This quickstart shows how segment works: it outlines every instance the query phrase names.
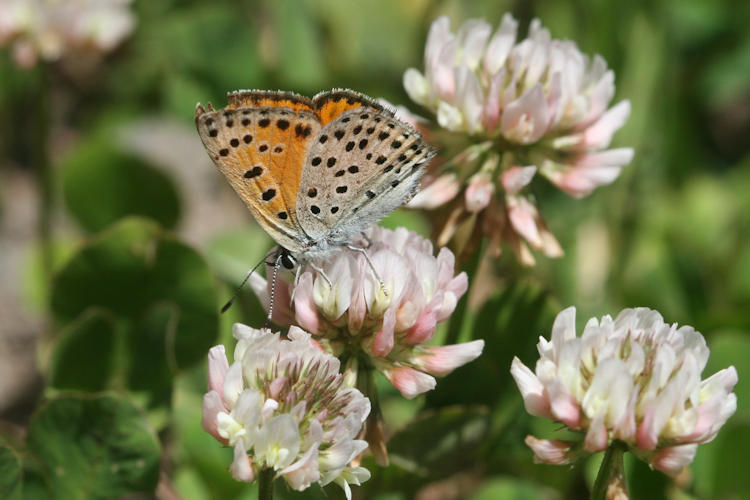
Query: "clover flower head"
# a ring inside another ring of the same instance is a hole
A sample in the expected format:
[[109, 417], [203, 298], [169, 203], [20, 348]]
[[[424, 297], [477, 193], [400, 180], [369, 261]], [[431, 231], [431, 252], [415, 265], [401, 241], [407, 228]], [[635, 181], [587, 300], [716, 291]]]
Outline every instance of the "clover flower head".
[[296, 327], [289, 328], [288, 340], [268, 330], [256, 330], [238, 323], [234, 327], [234, 335], [238, 340], [234, 353], [234, 362], [229, 366], [223, 345], [213, 347], [209, 353], [209, 392], [203, 397], [203, 428], [221, 442], [234, 447], [234, 459], [229, 472], [239, 481], [253, 481], [260, 469], [272, 469], [295, 490], [304, 490], [315, 482], [324, 485], [334, 481], [346, 491], [347, 499], [351, 497], [349, 483], [360, 484], [371, 477], [366, 468], [349, 465], [367, 446], [367, 442], [356, 439], [370, 411], [370, 401], [357, 390], [348, 385], [339, 370], [339, 360], [322, 351], [306, 332]]
[[94, 53], [104, 53], [112, 50], [133, 30], [135, 23], [134, 17], [128, 9], [131, 0], [73, 0], [69, 1], [47, 0], [5, 0], [0, 6], [0, 45], [11, 42], [15, 61], [22, 67], [32, 67], [39, 58], [46, 61], [57, 61], [69, 53], [89, 52]]
[[[601, 56], [587, 57], [572, 41], [552, 39], [537, 19], [531, 22], [527, 38], [517, 41], [518, 22], [507, 13], [494, 33], [491, 26], [482, 19], [467, 20], [455, 34], [451, 32], [449, 18], [442, 17], [433, 22], [425, 46], [424, 73], [412, 67], [404, 73], [404, 86], [411, 99], [436, 114], [438, 126], [454, 134], [463, 134], [470, 145], [461, 153], [441, 163], [435, 162], [423, 181], [424, 190], [409, 204], [414, 207], [431, 208], [453, 200], [438, 243], [445, 244], [457, 233], [462, 222], [467, 220], [477, 232], [489, 235], [492, 252], [499, 253], [501, 240], [509, 243], [523, 263], [533, 264], [527, 245], [552, 257], [560, 256], [563, 251], [546, 226], [526, 188], [537, 172], [573, 197], [583, 197], [599, 186], [613, 182], [618, 176], [622, 167], [632, 159], [633, 151], [629, 148], [608, 149], [614, 132], [624, 124], [630, 112], [630, 102], [623, 101], [609, 108], [615, 90], [614, 75]], [[456, 143], [455, 137], [445, 143]]]
[[[317, 340], [331, 352], [353, 360], [361, 358], [385, 375], [404, 396], [411, 398], [435, 387], [435, 376], [442, 376], [477, 357], [484, 347], [481, 340], [450, 346], [427, 346], [438, 324], [449, 318], [468, 286], [466, 273], [454, 274], [454, 255], [445, 247], [434, 257], [432, 244], [426, 239], [403, 228], [393, 230], [375, 227], [365, 231], [365, 238], [358, 244], [366, 248], [367, 257], [360, 252], [344, 248], [327, 260], [315, 263], [325, 277], [308, 264], [302, 269], [298, 282], [279, 285], [275, 293], [274, 320], [283, 325], [297, 324], [313, 334]], [[253, 289], [267, 309], [270, 302], [270, 283], [255, 274], [251, 279]], [[384, 286], [382, 286], [367, 262], [368, 257]]]
[[737, 381], [737, 371], [732, 365], [701, 381], [701, 374], [710, 353], [702, 335], [691, 327], [665, 324], [660, 313], [646, 308], [624, 309], [614, 320], [609, 316], [588, 320], [580, 338], [575, 334], [575, 308], [571, 307], [559, 313], [554, 323], [550, 341], [540, 337], [538, 348], [540, 356], [534, 373], [517, 358], [513, 360], [511, 370], [529, 413], [561, 422], [571, 429], [582, 433], [582, 442], [540, 439], [529, 435], [525, 441], [533, 450], [537, 461], [556, 464], [571, 463], [581, 456], [603, 450], [614, 440], [624, 442], [636, 456], [669, 475], [675, 475], [691, 462], [699, 444], [711, 441], [736, 409], [736, 396], [732, 391]]

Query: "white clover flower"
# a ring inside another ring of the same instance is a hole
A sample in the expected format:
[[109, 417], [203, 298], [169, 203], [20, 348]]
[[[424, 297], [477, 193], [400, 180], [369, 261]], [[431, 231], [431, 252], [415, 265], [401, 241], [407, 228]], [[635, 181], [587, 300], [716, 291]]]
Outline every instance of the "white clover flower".
[[127, 7], [132, 0], [4, 0], [0, 5], [0, 45], [12, 41], [14, 58], [19, 65], [25, 67], [33, 66], [39, 58], [48, 61], [55, 61], [70, 53], [88, 52], [101, 53], [111, 51], [134, 29], [135, 19]]
[[[431, 339], [438, 324], [448, 319], [468, 286], [466, 273], [454, 274], [454, 255], [445, 247], [434, 257], [432, 244], [426, 239], [403, 228], [395, 230], [374, 227], [365, 231], [368, 241], [361, 242], [386, 289], [381, 286], [361, 252], [343, 249], [324, 262], [317, 262], [325, 277], [309, 266], [304, 267], [297, 284], [284, 282], [276, 285], [273, 321], [283, 325], [297, 324], [309, 331], [330, 351], [354, 360], [362, 353], [371, 365], [382, 373], [408, 399], [435, 388], [435, 376], [443, 376], [480, 355], [484, 344], [482, 340], [447, 346], [428, 346], [423, 344]], [[270, 283], [257, 275], [252, 275], [251, 284], [267, 310], [270, 302]]]
[[242, 481], [253, 481], [262, 469], [272, 469], [295, 490], [304, 490], [315, 482], [324, 485], [334, 481], [345, 490], [347, 498], [351, 498], [349, 483], [358, 485], [370, 478], [368, 469], [349, 465], [367, 446], [367, 442], [356, 439], [370, 411], [370, 401], [356, 389], [350, 387], [339, 372], [339, 360], [320, 350], [309, 334], [296, 327], [289, 328], [289, 340], [282, 339], [280, 334], [236, 324], [233, 335], [238, 339], [234, 355], [234, 362], [230, 367], [222, 345], [213, 347], [209, 353], [209, 391], [204, 397], [202, 426], [219, 441], [234, 447], [234, 460], [230, 468], [233, 478]]
[[[525, 244], [553, 258], [562, 255], [562, 249], [547, 228], [531, 197], [523, 192], [537, 172], [573, 197], [583, 197], [599, 186], [613, 182], [634, 154], [631, 148], [607, 149], [615, 131], [623, 125], [631, 110], [627, 99], [609, 109], [614, 93], [614, 75], [601, 56], [588, 57], [570, 40], [553, 40], [537, 19], [532, 20], [527, 39], [516, 41], [518, 22], [507, 13], [493, 36], [491, 25], [480, 19], [467, 20], [455, 35], [451, 32], [449, 18], [442, 17], [433, 22], [425, 45], [424, 74], [412, 67], [404, 73], [404, 86], [411, 99], [435, 113], [439, 126], [451, 132], [465, 134], [472, 145], [461, 154], [442, 163], [433, 162], [434, 169], [423, 180], [424, 190], [409, 205], [418, 208], [433, 208], [454, 198], [454, 206], [444, 222], [445, 227], [438, 242], [442, 245], [452, 238], [463, 221], [470, 220], [478, 232], [490, 236], [492, 253], [499, 254], [500, 240], [508, 242], [523, 263], [534, 264]], [[484, 220], [476, 221], [476, 214], [482, 215]], [[456, 197], [463, 190], [463, 199]]]
[[710, 353], [702, 335], [691, 327], [665, 324], [660, 313], [646, 308], [624, 309], [614, 320], [609, 316], [588, 321], [581, 336], [576, 336], [574, 306], [559, 313], [554, 323], [550, 342], [541, 337], [538, 346], [540, 356], [534, 373], [517, 358], [512, 361], [511, 372], [523, 397], [526, 410], [533, 415], [560, 421], [572, 430], [583, 433], [582, 443], [527, 437], [526, 442], [534, 451], [536, 461], [558, 464], [570, 463], [583, 455], [604, 450], [614, 439], [626, 443], [634, 454], [655, 468], [671, 475], [677, 474], [692, 461], [699, 444], [711, 441], [725, 422], [736, 411], [736, 396], [732, 391], [737, 381], [737, 371], [732, 365], [701, 382], [701, 374]]

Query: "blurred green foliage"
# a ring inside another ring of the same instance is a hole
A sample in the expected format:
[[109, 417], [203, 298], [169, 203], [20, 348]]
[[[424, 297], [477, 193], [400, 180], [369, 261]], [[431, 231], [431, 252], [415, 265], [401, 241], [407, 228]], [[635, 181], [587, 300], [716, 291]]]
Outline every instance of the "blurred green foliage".
[[[201, 397], [205, 389], [205, 356], [209, 345], [229, 341], [232, 320], [260, 327], [264, 313], [249, 293], [222, 319], [217, 310], [230, 293], [216, 276], [235, 286], [270, 246], [270, 240], [255, 227], [237, 227], [193, 248], [173, 234], [192, 203], [173, 173], [121, 147], [115, 131], [143, 116], [155, 116], [191, 126], [197, 101], [223, 105], [227, 91], [243, 88], [286, 89], [309, 95], [334, 87], [347, 87], [414, 108], [400, 85], [404, 69], [421, 66], [425, 37], [431, 21], [440, 14], [450, 15], [454, 29], [465, 18], [481, 16], [496, 25], [505, 11], [512, 11], [524, 29], [537, 16], [556, 38], [573, 38], [586, 53], [601, 53], [617, 74], [617, 100], [630, 99], [633, 112], [614, 145], [635, 147], [636, 157], [615, 183], [582, 200], [573, 200], [541, 182], [534, 189], [553, 231], [567, 254], [554, 262], [540, 258], [535, 269], [519, 269], [507, 255], [498, 262], [501, 282], [482, 307], [440, 334], [451, 339], [485, 339], [485, 355], [442, 380], [428, 396], [407, 403], [391, 389], [381, 394], [391, 437], [392, 465], [384, 470], [367, 459], [374, 478], [354, 492], [357, 498], [404, 499], [434, 487], [451, 487], [458, 497], [526, 499], [585, 498], [600, 458], [569, 468], [535, 465], [522, 439], [530, 433], [560, 436], [555, 426], [527, 416], [507, 370], [514, 355], [531, 364], [538, 335], [548, 336], [554, 314], [568, 304], [577, 304], [579, 325], [590, 316], [614, 313], [627, 306], [649, 306], [662, 312], [666, 321], [693, 325], [705, 335], [712, 351], [706, 375], [732, 364], [739, 370], [738, 412], [714, 442], [700, 447], [689, 477], [674, 482], [634, 460], [626, 464], [634, 498], [707, 499], [749, 498], [750, 484], [744, 469], [750, 437], [750, 196], [750, 30], [750, 2], [667, 0], [620, 3], [591, 0], [554, 2], [345, 0], [255, 1], [135, 0], [137, 28], [130, 38], [97, 66], [78, 75], [61, 63], [31, 70], [15, 69], [7, 49], [0, 53], [0, 169], [29, 170], [42, 126], [51, 128], [58, 209], [76, 228], [56, 230], [57, 246], [77, 249], [58, 263], [52, 283], [43, 272], [31, 272], [25, 288], [50, 290], [49, 313], [55, 331], [44, 367], [49, 383], [25, 442], [8, 434], [0, 451], [0, 495], [4, 498], [107, 498], [156, 488], [161, 453], [169, 477], [167, 486], [186, 498], [254, 498], [255, 489], [233, 481], [226, 471], [232, 456], [200, 428]], [[400, 213], [388, 218], [387, 226], [403, 224], [428, 234], [429, 220], [419, 213]], [[277, 487], [277, 498], [342, 498], [336, 486], [298, 494]], [[40, 123], [33, 111], [41, 88], [54, 102], [48, 123]], [[194, 176], [198, 163], [181, 165], [180, 176]], [[161, 451], [153, 429], [160, 429]]]
[[218, 317], [213, 275], [201, 257], [194, 250], [163, 231], [157, 224], [146, 219], [124, 218], [82, 247], [57, 273], [51, 295], [51, 310], [55, 318], [64, 328], [57, 344], [51, 368], [51, 382], [54, 388], [100, 390], [112, 384], [138, 391], [147, 391], [152, 404], [168, 404], [171, 394], [173, 376], [180, 370], [203, 359], [216, 338]]

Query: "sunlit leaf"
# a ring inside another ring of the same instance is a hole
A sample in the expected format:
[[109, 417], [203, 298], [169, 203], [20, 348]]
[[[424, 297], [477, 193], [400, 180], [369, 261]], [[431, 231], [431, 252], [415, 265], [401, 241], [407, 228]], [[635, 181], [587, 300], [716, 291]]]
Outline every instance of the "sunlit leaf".
[[82, 227], [92, 232], [100, 231], [120, 218], [130, 215], [140, 215], [152, 218], [168, 228], [174, 227], [179, 218], [180, 206], [177, 192], [171, 180], [161, 171], [147, 164], [141, 159], [119, 151], [108, 144], [103, 139], [95, 138], [79, 147], [65, 159], [63, 169], [63, 194], [68, 209]]
[[57, 276], [52, 293], [52, 310], [60, 324], [67, 324], [95, 311], [106, 311], [118, 330], [123, 332], [124, 340], [119, 347], [124, 347], [120, 354], [132, 388], [150, 390], [162, 397], [166, 396], [172, 375], [178, 370], [203, 359], [216, 338], [218, 317], [213, 276], [203, 260], [196, 252], [162, 230], [154, 223], [144, 219], [130, 218], [122, 221], [96, 237], [75, 254]]

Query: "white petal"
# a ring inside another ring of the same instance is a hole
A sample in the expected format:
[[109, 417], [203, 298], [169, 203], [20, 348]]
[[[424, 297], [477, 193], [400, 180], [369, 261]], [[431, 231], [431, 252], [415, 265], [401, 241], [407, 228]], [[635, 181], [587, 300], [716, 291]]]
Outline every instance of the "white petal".
[[550, 404], [543, 386], [535, 374], [514, 355], [511, 367], [511, 373], [523, 398], [525, 408], [531, 415], [548, 418], [553, 418], [550, 409]]
[[461, 110], [443, 101], [438, 102], [437, 117], [438, 124], [442, 127], [452, 131], [461, 131], [464, 125], [464, 118]]
[[240, 440], [234, 447], [234, 458], [229, 470], [233, 478], [239, 481], [247, 482], [251, 482], [254, 480], [255, 476], [253, 468], [243, 442]]
[[292, 417], [287, 414], [280, 414], [268, 421], [259, 432], [255, 447], [255, 456], [267, 466], [279, 470], [285, 468], [296, 460], [300, 445], [300, 438], [298, 426]]
[[489, 74], [495, 74], [505, 62], [512, 47], [515, 42], [518, 23], [510, 13], [505, 13], [499, 27], [487, 46], [484, 67], [485, 71]]
[[235, 405], [240, 394], [244, 388], [243, 372], [243, 366], [239, 361], [232, 364], [227, 372], [224, 383], [222, 396], [228, 408], [234, 408]]
[[501, 121], [501, 128], [504, 136], [511, 141], [526, 145], [531, 144], [539, 140], [546, 132], [550, 117], [544, 92], [541, 84], [537, 84], [527, 91], [520, 97], [508, 104], [503, 113]]
[[486, 44], [492, 30], [491, 26], [485, 21], [481, 19], [471, 19], [464, 22], [457, 35], [458, 45], [462, 51], [461, 58], [461, 63], [469, 68], [474, 72], [479, 65]]
[[228, 361], [225, 353], [225, 349], [223, 345], [218, 345], [213, 347], [209, 350], [208, 361], [208, 384], [209, 390], [220, 392], [224, 391], [223, 390], [224, 379], [229, 369]]
[[432, 93], [430, 84], [427, 80], [419, 71], [414, 68], [408, 68], [403, 76], [403, 84], [406, 91], [410, 98], [415, 102], [424, 106], [429, 107], [431, 106], [431, 97]]
[[319, 443], [314, 443], [301, 458], [289, 466], [278, 472], [294, 490], [302, 491], [308, 488], [313, 482], [317, 482], [321, 478], [318, 463], [318, 451]]

